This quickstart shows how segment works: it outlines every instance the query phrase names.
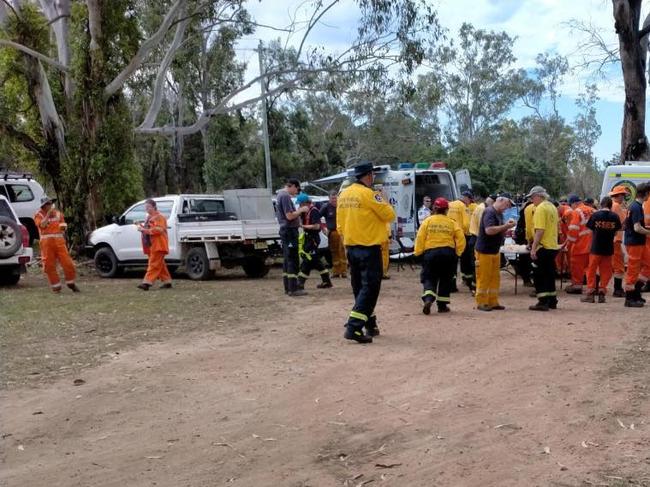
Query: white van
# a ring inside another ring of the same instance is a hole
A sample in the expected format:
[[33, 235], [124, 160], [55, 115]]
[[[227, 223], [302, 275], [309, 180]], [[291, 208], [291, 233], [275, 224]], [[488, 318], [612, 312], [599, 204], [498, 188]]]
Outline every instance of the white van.
[[[433, 164], [423, 163], [412, 164], [403, 162], [395, 171], [389, 165], [375, 166], [374, 170], [375, 180], [375, 188], [382, 190], [389, 199], [396, 212], [397, 217], [392, 226], [392, 236], [397, 237], [406, 237], [414, 239], [420, 223], [417, 216], [417, 210], [421, 207], [424, 196], [429, 196], [433, 200], [439, 197], [443, 197], [450, 201], [458, 199], [463, 191], [472, 190], [472, 185], [469, 171], [465, 169], [456, 172], [454, 177], [444, 163], [438, 162]], [[352, 168], [349, 171], [314, 181], [314, 184], [320, 184], [343, 181], [342, 187], [349, 185], [352, 180]]]
[[631, 193], [626, 198], [628, 203], [632, 201], [636, 198], [636, 188], [640, 183], [650, 181], [650, 162], [646, 161], [630, 161], [622, 165], [608, 166], [605, 170], [600, 198], [605, 196], [611, 191], [613, 187], [620, 185], [627, 187]]

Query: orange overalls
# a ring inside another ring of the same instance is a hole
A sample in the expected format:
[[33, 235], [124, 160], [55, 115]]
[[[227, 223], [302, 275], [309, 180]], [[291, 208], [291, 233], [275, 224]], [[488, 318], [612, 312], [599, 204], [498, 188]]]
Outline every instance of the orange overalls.
[[[568, 226], [573, 211], [568, 204], [562, 204], [558, 207], [559, 223], [559, 244], [562, 245], [567, 240], [568, 234]], [[569, 268], [570, 257], [568, 251], [560, 252], [556, 255], [556, 266], [558, 273], [563, 275], [571, 270]]]
[[[650, 247], [648, 247], [648, 239], [647, 236], [643, 245], [634, 245], [626, 244], [626, 249], [628, 256], [628, 262], [625, 279], [625, 291], [630, 292], [634, 291], [638, 281], [642, 283], [647, 282], [650, 277], [646, 273], [650, 268], [647, 263], [650, 261]], [[646, 206], [642, 203], [642, 210], [645, 211]], [[628, 209], [628, 220], [630, 219], [630, 209]], [[632, 221], [628, 221], [627, 225], [631, 225]], [[646, 220], [647, 221], [644, 217], [644, 225]]]
[[65, 280], [67, 285], [74, 285], [76, 277], [76, 269], [67, 249], [64, 233], [65, 227], [65, 222], [63, 214], [59, 211], [53, 208], [47, 213], [42, 209], [34, 215], [34, 219], [40, 235], [40, 246], [43, 263], [43, 268], [53, 292], [60, 292], [62, 286], [59, 277], [57, 267], [57, 260], [61, 265], [64, 272]]
[[[625, 274], [625, 266], [623, 246], [623, 240], [624, 230], [620, 230], [617, 234], [614, 240], [614, 253], [612, 260], [613, 277], [616, 279], [623, 279]], [[627, 210], [623, 205], [613, 201], [612, 210], [613, 212], [618, 215], [622, 225], [622, 228], [625, 228], [626, 217], [627, 215]]]
[[171, 283], [172, 279], [165, 262], [165, 257], [169, 252], [167, 228], [167, 222], [164, 216], [159, 212], [155, 212], [153, 215], [149, 216], [145, 228], [141, 231], [145, 235], [149, 235], [151, 241], [148, 254], [149, 255], [147, 271], [143, 281], [144, 284], [152, 285], [158, 278], [164, 283]]
[[571, 279], [573, 286], [582, 286], [586, 270], [588, 266], [592, 239], [592, 232], [585, 226], [594, 211], [594, 209], [582, 203], [573, 210], [568, 227], [568, 233], [567, 240], [569, 241], [570, 255]]

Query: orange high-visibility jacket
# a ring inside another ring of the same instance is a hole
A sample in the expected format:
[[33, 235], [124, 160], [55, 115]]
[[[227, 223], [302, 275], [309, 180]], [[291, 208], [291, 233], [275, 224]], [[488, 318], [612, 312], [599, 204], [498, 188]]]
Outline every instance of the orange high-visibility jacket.
[[[613, 201], [612, 210], [615, 214], [617, 214], [621, 222], [623, 229], [625, 228], [625, 224], [627, 216], [627, 208], [623, 205]], [[623, 240], [624, 230], [620, 230], [615, 237], [615, 242], [622, 242]]]
[[151, 253], [158, 252], [169, 253], [169, 249], [167, 229], [167, 222], [164, 216], [159, 211], [150, 216], [148, 220], [149, 227], [142, 230], [142, 232], [151, 236], [151, 244], [150, 251]]
[[[64, 237], [64, 231], [60, 225], [65, 223], [63, 214], [59, 211], [55, 209], [50, 210], [48, 217], [46, 212], [42, 208], [34, 215], [34, 220], [39, 232], [41, 239], [46, 238]], [[47, 218], [49, 222], [45, 228], [41, 227], [41, 223]]]
[[591, 249], [592, 235], [591, 230], [586, 227], [586, 224], [595, 210], [581, 202], [580, 205], [573, 210], [568, 227], [568, 234], [567, 239], [570, 243], [571, 247], [571, 251], [573, 255], [589, 254]]
[[571, 219], [573, 211], [571, 207], [565, 204], [561, 204], [558, 208], [559, 222], [560, 227], [559, 238], [561, 244], [567, 239], [568, 235], [568, 229], [569, 223]]

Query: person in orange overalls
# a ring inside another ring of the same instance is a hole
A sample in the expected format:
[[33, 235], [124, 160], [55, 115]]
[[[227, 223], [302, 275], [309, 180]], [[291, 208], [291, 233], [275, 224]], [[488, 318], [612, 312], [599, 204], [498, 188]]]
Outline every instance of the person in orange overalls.
[[583, 283], [588, 265], [592, 239], [592, 231], [586, 225], [594, 211], [594, 209], [584, 203], [579, 196], [574, 194], [569, 196], [568, 201], [573, 210], [568, 228], [568, 232], [567, 240], [570, 257], [571, 278], [572, 284], [565, 289], [568, 294], [582, 294]]
[[143, 246], [146, 254], [148, 248], [148, 265], [146, 274], [142, 283], [138, 285], [138, 288], [147, 291], [153, 284], [158, 279], [162, 282], [161, 289], [168, 289], [172, 287], [172, 279], [165, 262], [165, 257], [169, 252], [167, 228], [167, 222], [165, 218], [157, 209], [156, 202], [149, 198], [145, 203], [145, 209], [148, 215], [144, 224], [138, 224], [138, 229], [143, 235]]
[[[560, 203], [558, 207], [559, 225], [559, 244], [562, 245], [567, 241], [568, 233], [568, 227], [573, 210], [566, 200], [560, 200]], [[563, 249], [564, 250], [557, 253], [556, 260], [556, 267], [559, 274], [563, 276], [570, 274], [570, 257], [567, 250]]]
[[[623, 245], [623, 237], [624, 231], [622, 230], [616, 234], [614, 242], [614, 254], [612, 259], [612, 263], [614, 282], [614, 288], [612, 296], [617, 297], [625, 297], [625, 293], [623, 287], [623, 281], [625, 274], [625, 263]], [[612, 212], [617, 214], [621, 222], [623, 228], [625, 227], [627, 212], [627, 208], [625, 199], [629, 192], [627, 187], [620, 185], [615, 187], [607, 194], [613, 199]]]
[[40, 246], [43, 263], [43, 268], [53, 292], [59, 293], [62, 288], [57, 268], [57, 260], [61, 265], [64, 272], [65, 281], [68, 288], [75, 292], [80, 291], [75, 282], [76, 278], [76, 271], [75, 266], [68, 252], [64, 232], [67, 227], [63, 214], [54, 207], [52, 199], [45, 196], [40, 201], [41, 205], [40, 209], [33, 218], [40, 234]]
[[638, 184], [635, 201], [629, 205], [624, 237], [624, 241], [628, 257], [628, 262], [625, 279], [625, 285], [626, 297], [624, 307], [643, 307], [645, 302], [641, 294], [645, 284], [650, 280], [650, 276], [644, 272], [650, 269], [650, 248], [647, 244], [650, 231], [646, 226], [646, 221], [644, 213], [644, 205], [650, 197], [650, 182]]

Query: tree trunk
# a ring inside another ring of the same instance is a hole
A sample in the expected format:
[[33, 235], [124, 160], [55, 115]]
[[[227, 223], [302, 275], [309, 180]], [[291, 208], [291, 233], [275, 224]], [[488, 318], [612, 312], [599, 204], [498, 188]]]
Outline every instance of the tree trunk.
[[645, 133], [646, 79], [644, 69], [647, 52], [642, 47], [639, 35], [640, 16], [642, 0], [613, 0], [613, 7], [616, 31], [618, 35], [625, 91], [624, 117], [621, 135], [621, 162], [629, 160], [647, 160], [650, 156], [647, 139]]

